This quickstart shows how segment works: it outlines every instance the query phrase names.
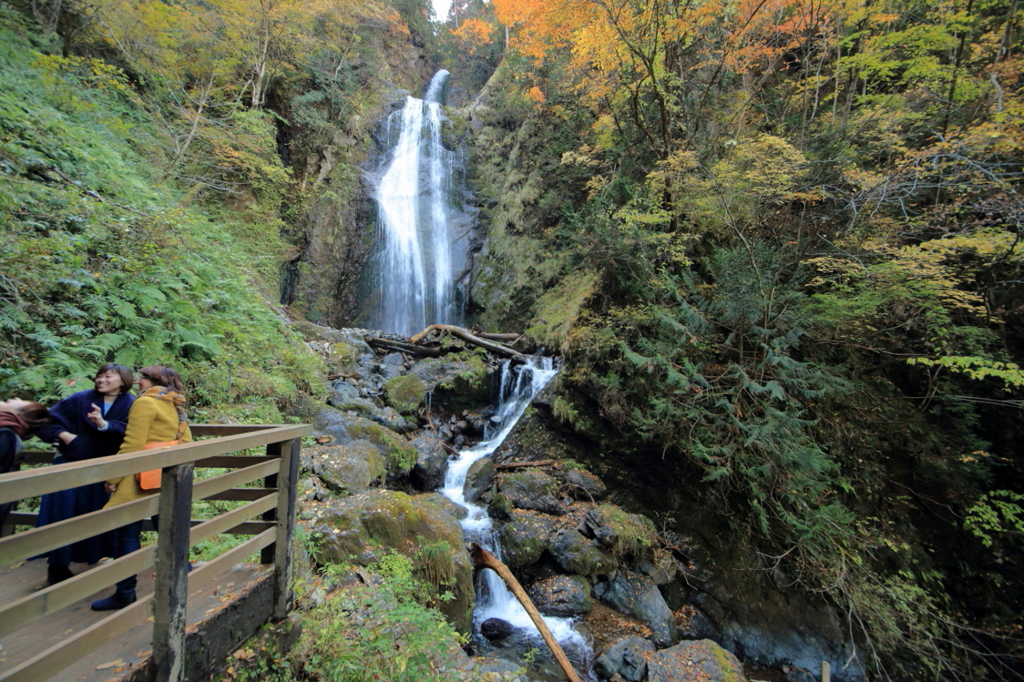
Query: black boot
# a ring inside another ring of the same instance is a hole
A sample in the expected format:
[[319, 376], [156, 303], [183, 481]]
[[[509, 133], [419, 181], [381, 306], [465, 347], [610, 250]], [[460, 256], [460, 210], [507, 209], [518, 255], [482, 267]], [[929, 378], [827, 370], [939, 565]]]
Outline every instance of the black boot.
[[48, 584], [53, 585], [73, 577], [74, 575], [68, 566], [56, 564], [48, 564]]

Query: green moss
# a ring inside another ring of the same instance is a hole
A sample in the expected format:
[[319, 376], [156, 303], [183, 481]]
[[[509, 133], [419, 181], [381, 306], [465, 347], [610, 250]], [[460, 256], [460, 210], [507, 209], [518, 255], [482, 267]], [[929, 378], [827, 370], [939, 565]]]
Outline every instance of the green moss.
[[605, 525], [611, 529], [616, 539], [611, 551], [618, 556], [640, 553], [655, 546], [657, 542], [657, 534], [652, 521], [645, 516], [636, 514], [631, 514], [614, 505], [608, 504], [603, 504], [598, 507]]
[[540, 296], [534, 308], [534, 317], [530, 322], [526, 332], [529, 337], [542, 345], [555, 348], [560, 347], [568, 335], [586, 300], [596, 291], [599, 284], [599, 275], [590, 271], [580, 271], [569, 276]]
[[422, 543], [413, 558], [414, 565], [425, 581], [438, 591], [454, 582], [456, 575], [456, 567], [453, 557], [453, 548], [446, 542], [441, 541], [430, 543]]
[[384, 384], [383, 391], [389, 404], [400, 413], [404, 415], [413, 413], [423, 401], [426, 392], [424, 383], [419, 377], [410, 374], [392, 378]]
[[489, 372], [484, 359], [487, 353], [480, 353], [476, 349], [452, 355], [451, 359], [465, 363], [466, 369], [438, 386], [441, 390], [454, 394], [464, 401], [469, 402], [487, 401], [490, 397], [490, 389]]
[[387, 461], [388, 472], [395, 474], [407, 474], [415, 464], [418, 456], [418, 451], [400, 436], [381, 426], [367, 421], [361, 421], [350, 426], [347, 432], [355, 439], [364, 439], [375, 445]]

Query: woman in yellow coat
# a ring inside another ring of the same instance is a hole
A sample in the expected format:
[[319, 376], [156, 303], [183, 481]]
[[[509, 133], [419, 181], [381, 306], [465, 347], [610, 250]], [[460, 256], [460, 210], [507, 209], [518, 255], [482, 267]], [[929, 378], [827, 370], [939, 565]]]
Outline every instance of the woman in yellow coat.
[[[140, 451], [155, 444], [193, 441], [184, 410], [185, 400], [179, 375], [174, 369], [157, 365], [143, 368], [138, 372], [139, 395], [130, 409], [124, 440], [117, 454]], [[136, 500], [155, 493], [159, 490], [141, 490], [133, 474], [106, 482], [106, 488], [112, 495], [105, 508]], [[117, 589], [113, 595], [93, 602], [91, 608], [96, 611], [117, 610], [135, 602], [137, 577], [132, 576], [117, 583]], [[141, 549], [140, 535], [143, 523], [139, 520], [116, 530], [115, 559]]]

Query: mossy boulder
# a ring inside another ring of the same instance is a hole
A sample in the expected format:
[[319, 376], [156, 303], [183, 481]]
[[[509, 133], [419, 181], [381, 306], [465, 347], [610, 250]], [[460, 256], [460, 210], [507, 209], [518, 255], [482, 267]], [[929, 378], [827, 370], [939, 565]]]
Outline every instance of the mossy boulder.
[[734, 655], [711, 640], [704, 640], [683, 642], [675, 646], [659, 651], [648, 657], [648, 682], [748, 682], [741, 663]]
[[304, 509], [302, 522], [312, 538], [318, 560], [324, 563], [352, 563], [365, 566], [378, 561], [393, 550], [411, 559], [420, 577], [435, 588], [439, 597], [445, 591], [450, 591], [454, 598], [440, 603], [439, 608], [459, 631], [465, 633], [470, 629], [474, 594], [472, 561], [464, 546], [461, 526], [442, 497], [435, 494], [411, 496], [401, 492], [388, 490], [372, 490], [362, 494], [323, 503], [311, 503]]
[[471, 407], [491, 402], [491, 373], [483, 357], [472, 350], [439, 358], [430, 358], [419, 361], [409, 369], [409, 375], [416, 376], [422, 380], [425, 391], [432, 393], [434, 402], [450, 407]]
[[619, 507], [609, 504], [603, 504], [587, 511], [577, 530], [585, 536], [594, 539], [617, 556], [636, 555], [653, 552], [657, 545], [657, 533], [652, 522], [646, 516], [629, 513]]
[[327, 368], [329, 376], [347, 374], [351, 373], [355, 368], [362, 350], [355, 345], [346, 341], [339, 341], [330, 345], [328, 352], [327, 363]]
[[549, 539], [557, 526], [558, 518], [532, 511], [511, 510], [512, 520], [502, 526], [500, 533], [500, 541], [505, 562], [512, 568], [524, 567], [537, 563], [549, 545]]
[[595, 542], [581, 535], [577, 530], [569, 528], [556, 531], [550, 538], [549, 548], [556, 561], [567, 572], [592, 577], [610, 573], [616, 569], [618, 562], [614, 556]]
[[522, 509], [530, 509], [556, 515], [562, 514], [564, 510], [555, 496], [559, 484], [555, 478], [537, 469], [530, 469], [502, 476], [499, 488], [502, 494], [506, 496], [514, 507]]
[[424, 382], [418, 376], [407, 374], [392, 378], [383, 385], [383, 392], [388, 403], [401, 414], [406, 415], [413, 414], [423, 401], [426, 393]]
[[572, 467], [561, 470], [556, 470], [554, 474], [557, 479], [563, 483], [568, 493], [575, 499], [593, 502], [599, 501], [606, 495], [607, 489], [602, 480], [596, 475], [584, 469]]
[[330, 490], [339, 494], [358, 494], [366, 491], [373, 485], [381, 482], [387, 470], [385, 460], [376, 447], [368, 441], [362, 440], [336, 446], [322, 446], [304, 449], [304, 467], [313, 474]]
[[384, 458], [389, 476], [395, 478], [407, 476], [416, 462], [418, 453], [405, 437], [386, 427], [364, 418], [346, 413], [330, 408], [324, 408], [318, 414], [314, 424], [317, 433], [331, 436], [336, 444], [343, 445], [358, 441], [367, 441], [375, 447]]

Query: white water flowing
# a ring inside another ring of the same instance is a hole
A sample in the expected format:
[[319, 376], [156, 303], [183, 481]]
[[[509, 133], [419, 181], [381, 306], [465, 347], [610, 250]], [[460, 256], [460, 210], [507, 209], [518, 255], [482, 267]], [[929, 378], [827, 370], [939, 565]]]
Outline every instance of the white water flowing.
[[[496, 433], [485, 433], [485, 440], [476, 446], [463, 451], [450, 463], [442, 492], [446, 497], [468, 511], [461, 523], [466, 537], [500, 556], [500, 550], [492, 534], [492, 524], [485, 508], [466, 501], [464, 487], [468, 471], [475, 462], [492, 454], [501, 444], [519, 420], [532, 400], [557, 373], [551, 358], [537, 357], [513, 371], [508, 361], [502, 368], [501, 391], [497, 412], [492, 419]], [[483, 572], [486, 589], [479, 599], [474, 614], [474, 622], [478, 625], [489, 618], [499, 618], [537, 637], [541, 636], [526, 611], [497, 574], [485, 568]], [[557, 640], [564, 645], [587, 646], [584, 638], [572, 628], [573, 618], [544, 617], [544, 621]]]
[[390, 115], [387, 125], [389, 139], [397, 138], [390, 163], [378, 183], [375, 197], [378, 204], [382, 243], [376, 267], [376, 287], [380, 297], [371, 324], [388, 332], [411, 335], [434, 323], [460, 324], [455, 301], [455, 278], [452, 250], [454, 237], [450, 232], [447, 199], [450, 190], [453, 156], [442, 144], [441, 136], [443, 117], [439, 100], [449, 73], [443, 70], [434, 75], [424, 99], [407, 96], [403, 109]]

